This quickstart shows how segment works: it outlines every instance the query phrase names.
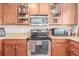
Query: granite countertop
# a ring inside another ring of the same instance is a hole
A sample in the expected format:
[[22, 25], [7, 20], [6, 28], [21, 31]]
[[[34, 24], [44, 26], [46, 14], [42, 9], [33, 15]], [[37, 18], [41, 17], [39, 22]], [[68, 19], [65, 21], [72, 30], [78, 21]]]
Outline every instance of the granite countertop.
[[26, 39], [30, 37], [28, 36], [31, 36], [26, 33], [6, 33], [6, 35], [2, 37], [0, 37], [0, 39]]
[[[2, 37], [0, 37], [0, 39], [25, 39], [30, 38], [30, 35], [27, 33], [6, 33], [6, 36]], [[50, 35], [49, 37], [53, 40], [54, 39], [69, 39], [77, 41], [79, 41], [79, 37], [75, 36], [54, 36]]]
[[75, 36], [49, 36], [52, 40], [55, 39], [68, 39], [72, 40], [79, 41], [79, 37]]

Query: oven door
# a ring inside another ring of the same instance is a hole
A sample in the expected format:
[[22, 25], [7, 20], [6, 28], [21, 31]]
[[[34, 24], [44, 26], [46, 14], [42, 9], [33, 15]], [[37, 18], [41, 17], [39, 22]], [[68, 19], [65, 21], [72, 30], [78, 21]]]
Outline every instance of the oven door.
[[51, 45], [50, 40], [28, 40], [28, 46], [27, 51], [28, 49], [27, 55], [36, 56], [37, 55], [38, 57], [38, 55], [42, 56], [51, 55], [51, 46], [50, 48]]

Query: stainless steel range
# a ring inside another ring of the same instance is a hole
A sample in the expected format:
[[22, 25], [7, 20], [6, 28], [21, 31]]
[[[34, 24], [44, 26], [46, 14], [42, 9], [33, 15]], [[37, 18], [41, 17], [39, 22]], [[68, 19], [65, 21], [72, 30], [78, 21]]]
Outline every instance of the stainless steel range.
[[48, 36], [48, 30], [46, 29], [34, 29], [32, 30], [31, 31], [31, 38], [28, 39], [28, 43], [27, 47], [28, 45], [28, 50], [27, 54], [30, 55], [34, 56], [37, 55], [41, 55], [39, 56], [44, 55], [42, 56], [47, 55], [51, 55], [51, 45], [50, 38]]

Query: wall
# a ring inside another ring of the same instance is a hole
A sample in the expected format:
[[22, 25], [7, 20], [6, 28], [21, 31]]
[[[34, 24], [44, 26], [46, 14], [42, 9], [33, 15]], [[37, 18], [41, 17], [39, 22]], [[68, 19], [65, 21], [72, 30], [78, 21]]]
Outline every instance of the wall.
[[5, 28], [6, 33], [24, 33], [29, 32], [29, 28], [25, 26], [21, 26], [20, 24], [20, 26], [14, 25], [3, 25], [1, 26], [0, 24], [0, 28], [1, 27]]
[[[36, 29], [37, 28], [37, 29], [42, 29], [42, 28], [53, 28], [54, 26], [26, 26], [26, 25], [0, 25], [0, 29], [2, 27], [5, 28], [6, 33], [29, 33], [31, 29]], [[60, 28], [64, 29], [63, 28], [67, 30], [73, 29], [73, 32], [75, 32], [76, 29], [76, 26], [67, 26], [65, 27], [65, 26], [64, 27], [61, 26]], [[59, 26], [58, 26], [59, 27]]]

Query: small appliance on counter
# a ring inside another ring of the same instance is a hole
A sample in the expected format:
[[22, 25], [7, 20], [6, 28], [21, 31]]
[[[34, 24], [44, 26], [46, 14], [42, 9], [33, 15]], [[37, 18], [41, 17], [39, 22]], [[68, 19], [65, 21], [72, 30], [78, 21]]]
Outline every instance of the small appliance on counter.
[[5, 29], [4, 28], [0, 28], [0, 37], [6, 36], [5, 35]]
[[50, 53], [51, 49], [51, 46], [50, 48], [51, 44], [50, 39], [47, 34], [48, 34], [48, 30], [46, 29], [35, 29], [31, 30], [31, 38], [28, 38], [27, 47], [28, 51], [27, 54], [33, 56], [37, 56], [35, 55], [39, 56], [37, 55], [42, 56], [47, 55], [51, 55], [51, 51]]
[[52, 28], [51, 31], [51, 35], [56, 36], [72, 36], [72, 30], [67, 28]]

